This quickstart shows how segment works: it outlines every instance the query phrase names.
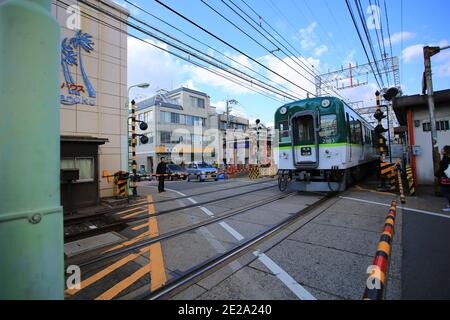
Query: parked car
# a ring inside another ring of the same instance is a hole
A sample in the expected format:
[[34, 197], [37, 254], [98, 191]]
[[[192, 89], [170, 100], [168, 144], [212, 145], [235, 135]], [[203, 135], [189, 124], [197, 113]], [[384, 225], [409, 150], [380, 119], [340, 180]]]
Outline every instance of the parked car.
[[[137, 181], [152, 181], [152, 175], [147, 173], [147, 171], [142, 169], [138, 170], [137, 169], [136, 175]], [[130, 175], [131, 179], [133, 177], [133, 173], [131, 173]]]
[[204, 162], [194, 162], [190, 164], [189, 165], [187, 169], [188, 177], [188, 181], [195, 180], [202, 182], [208, 179], [214, 179], [216, 182], [218, 179], [218, 169], [211, 165]]
[[175, 164], [168, 164], [167, 167], [167, 172], [169, 175], [168, 179], [169, 178], [171, 180], [177, 179], [181, 179], [186, 180], [188, 174], [186, 170], [180, 166]]

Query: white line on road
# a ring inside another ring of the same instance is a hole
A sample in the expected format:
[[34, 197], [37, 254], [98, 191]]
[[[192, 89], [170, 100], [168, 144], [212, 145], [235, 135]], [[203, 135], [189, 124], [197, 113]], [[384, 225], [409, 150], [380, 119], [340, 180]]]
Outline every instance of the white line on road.
[[[403, 210], [409, 211], [426, 214], [429, 215], [436, 216], [449, 219], [450, 217], [449, 215], [446, 215], [433, 212], [416, 209], [400, 206], [397, 207]], [[362, 199], [347, 197], [340, 196], [340, 198], [355, 201], [372, 204], [379, 205], [387, 207], [389, 207], [392, 205], [383, 203], [366, 200]]]
[[[258, 251], [254, 251], [253, 254], [282, 282], [301, 300], [315, 300], [317, 299], [313, 296], [302, 286], [285, 271], [266, 255]], [[245, 239], [246, 238], [224, 221], [219, 222], [219, 224], [238, 241]], [[214, 216], [214, 214], [208, 209], [202, 206], [198, 207], [209, 216]], [[174, 190], [168, 189], [166, 190], [173, 191], [182, 196], [187, 196], [181, 192]], [[186, 199], [195, 204], [197, 202], [190, 197]]]
[[287, 273], [282, 269], [271, 259], [266, 255], [258, 251], [254, 251], [253, 254], [258, 257], [259, 260], [279, 279], [301, 300], [318, 300], [308, 292], [304, 287], [297, 283], [295, 279], [294, 279]]

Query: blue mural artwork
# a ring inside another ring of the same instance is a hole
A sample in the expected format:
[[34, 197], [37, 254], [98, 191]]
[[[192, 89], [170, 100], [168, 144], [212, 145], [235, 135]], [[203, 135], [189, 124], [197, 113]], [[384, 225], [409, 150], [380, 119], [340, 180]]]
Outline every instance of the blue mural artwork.
[[[96, 93], [85, 71], [83, 63], [82, 52], [90, 53], [95, 49], [93, 48], [94, 42], [91, 40], [92, 36], [87, 33], [84, 33], [79, 29], [72, 38], [64, 38], [61, 43], [61, 64], [65, 82], [61, 87], [62, 88], [67, 87], [69, 94], [74, 96], [68, 96], [61, 94], [61, 103], [70, 105], [75, 104], [82, 104], [95, 105]], [[76, 84], [71, 73], [70, 68], [71, 66], [75, 66], [79, 67], [83, 80], [85, 86], [87, 90], [88, 97], [81, 96], [81, 93], [85, 93], [84, 86]]]

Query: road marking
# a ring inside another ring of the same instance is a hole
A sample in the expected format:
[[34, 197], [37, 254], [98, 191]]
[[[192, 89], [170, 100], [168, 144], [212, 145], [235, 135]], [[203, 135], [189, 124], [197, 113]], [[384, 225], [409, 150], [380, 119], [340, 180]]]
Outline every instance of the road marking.
[[227, 231], [236, 239], [239, 241], [240, 241], [246, 238], [242, 236], [242, 235], [229, 225], [225, 222], [222, 221], [218, 224], [220, 225]]
[[106, 250], [102, 252], [102, 254], [105, 253], [121, 248], [128, 246], [137, 242], [141, 240], [147, 236], [150, 235], [150, 231], [145, 231], [147, 232], [142, 233], [135, 237], [130, 240], [124, 242], [118, 245]]
[[[286, 272], [265, 254], [258, 251], [252, 253], [280, 280], [301, 300], [316, 300], [316, 298], [309, 293], [306, 289], [299, 284]], [[238, 241], [245, 239], [246, 238], [224, 221], [219, 222], [219, 224]], [[215, 215], [211, 211], [204, 207], [200, 206], [198, 207], [208, 215]], [[191, 198], [186, 198], [193, 203], [198, 203]], [[180, 192], [176, 192], [182, 196], [187, 196]]]
[[117, 296], [118, 294], [124, 290], [144, 276], [144, 275], [148, 273], [151, 268], [151, 263], [150, 263], [145, 266], [139, 269], [131, 275], [118, 283], [99, 296], [94, 299], [97, 300], [110, 300]]
[[146, 213], [148, 211], [146, 210], [142, 210], [135, 212], [125, 216], [121, 217], [121, 219], [125, 219], [133, 217], [138, 215], [142, 213]]
[[136, 207], [126, 210], [115, 213], [117, 215], [118, 215], [134, 211], [135, 210], [142, 209], [142, 207]]
[[204, 207], [200, 206], [198, 207], [209, 216], [212, 217], [214, 217], [214, 213], [213, 213], [208, 209]]
[[89, 286], [108, 275], [112, 272], [121, 267], [127, 263], [135, 259], [142, 254], [150, 250], [150, 247], [146, 247], [139, 250], [139, 253], [131, 254], [119, 260], [113, 264], [84, 280], [80, 284], [80, 289], [67, 289], [65, 292], [66, 294], [73, 295], [79, 291]]
[[147, 227], [147, 224], [145, 223], [140, 225], [130, 228], [132, 229], [130, 230], [136, 231], [141, 229]]
[[[165, 271], [164, 259], [163, 256], [161, 242], [157, 242], [150, 246], [150, 276], [151, 280], [150, 287], [150, 291], [153, 291], [158, 288], [162, 286], [166, 283], [167, 279]], [[151, 232], [150, 236], [151, 238], [159, 236], [159, 232], [157, 220], [157, 217], [150, 217], [148, 221], [148, 227]], [[153, 204], [153, 199], [151, 195], [147, 195], [148, 206], [148, 210], [149, 214], [155, 213], [155, 208]]]
[[313, 296], [302, 286], [286, 272], [280, 267], [271, 259], [263, 253], [258, 252], [260, 251], [256, 251], [252, 253], [259, 258], [257, 259], [262, 262], [271, 272], [275, 274], [275, 276], [285, 284], [297, 297], [302, 300], [318, 300]]
[[[399, 208], [403, 210], [409, 211], [426, 214], [429, 215], [441, 217], [449, 219], [450, 215], [446, 215], [433, 212], [429, 211], [422, 210], [405, 207], [401, 206], [397, 206], [397, 208]], [[366, 200], [362, 199], [347, 197], [340, 196], [340, 198], [355, 201], [371, 204], [379, 205], [387, 207], [389, 207], [392, 205], [383, 203]]]

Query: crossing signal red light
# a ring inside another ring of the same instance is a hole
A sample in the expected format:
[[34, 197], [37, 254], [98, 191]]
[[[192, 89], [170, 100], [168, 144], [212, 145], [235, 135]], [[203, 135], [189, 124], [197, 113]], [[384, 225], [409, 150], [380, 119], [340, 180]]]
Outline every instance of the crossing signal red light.
[[147, 129], [148, 127], [147, 123], [145, 122], [141, 122], [139, 126], [139, 128], [143, 131]]
[[141, 144], [147, 144], [149, 140], [149, 138], [147, 136], [143, 135], [140, 137], [140, 140]]
[[379, 121], [380, 121], [385, 118], [386, 118], [386, 115], [379, 109], [377, 109], [374, 115], [374, 118], [378, 120]]

